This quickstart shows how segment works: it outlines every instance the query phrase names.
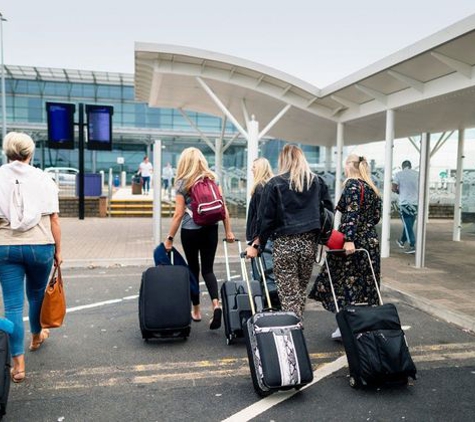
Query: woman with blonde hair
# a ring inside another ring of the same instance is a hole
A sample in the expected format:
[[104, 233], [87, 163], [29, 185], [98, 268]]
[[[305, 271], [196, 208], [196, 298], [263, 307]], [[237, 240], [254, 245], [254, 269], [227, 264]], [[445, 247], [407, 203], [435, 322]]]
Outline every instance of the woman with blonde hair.
[[333, 210], [333, 205], [328, 193], [327, 187], [321, 178], [312, 172], [302, 150], [298, 146], [286, 144], [279, 156], [279, 174], [268, 181], [264, 188], [258, 212], [257, 225], [258, 235], [251, 246], [247, 248], [247, 256], [252, 257], [257, 256], [259, 245], [265, 245], [269, 237], [273, 239], [274, 274], [282, 310], [295, 312], [302, 319], [306, 300], [306, 290], [312, 271], [317, 248], [316, 243], [316, 237], [321, 227], [320, 216], [320, 207], [322, 203], [326, 208]]
[[246, 238], [250, 246], [257, 237], [257, 215], [262, 196], [264, 185], [274, 176], [269, 161], [265, 158], [261, 157], [254, 160], [252, 169], [254, 178], [254, 183], [251, 189], [251, 198], [249, 203], [246, 226]]
[[[192, 146], [183, 150], [178, 161], [175, 188], [176, 188], [175, 209], [168, 235], [164, 243], [166, 249], [170, 250], [173, 245], [173, 240], [181, 225], [180, 235], [183, 248], [189, 268], [197, 281], [199, 280], [200, 266], [201, 261], [201, 273], [212, 301], [212, 318], [210, 322], [210, 329], [217, 329], [221, 326], [222, 310], [219, 303], [218, 286], [217, 280], [213, 269], [215, 256], [218, 244], [218, 224], [203, 226], [196, 224], [192, 218], [190, 190], [196, 181], [203, 178], [208, 178], [216, 182], [216, 174], [210, 170], [206, 159], [200, 150]], [[199, 294], [191, 294], [192, 306], [192, 319], [197, 322], [201, 320], [200, 298]], [[234, 242], [234, 234], [232, 233], [229, 214], [225, 206], [225, 219], [223, 220], [226, 239], [230, 242]]]
[[45, 172], [30, 165], [34, 153], [35, 145], [31, 137], [23, 133], [9, 132], [3, 142], [3, 149], [10, 163], [0, 166], [0, 279], [3, 295], [5, 317], [13, 322], [14, 330], [10, 337], [12, 360], [11, 378], [14, 383], [21, 383], [25, 378], [24, 332], [23, 313], [25, 287], [29, 308], [28, 314], [31, 334], [30, 351], [37, 351], [49, 335], [49, 331], [40, 326], [40, 313], [45, 289], [53, 263], [57, 265], [61, 263], [61, 233], [58, 214], [59, 210], [58, 189], [55, 183]]
[[[379, 191], [372, 180], [369, 166], [365, 157], [352, 154], [345, 160], [345, 178], [344, 187], [336, 208], [342, 215], [339, 231], [344, 234], [345, 242], [343, 247], [346, 251], [344, 256], [328, 255], [328, 262], [331, 269], [334, 288], [340, 309], [350, 304], [361, 303], [378, 304], [378, 298], [369, 262], [362, 254], [353, 255], [356, 249], [364, 248], [369, 252], [374, 270], [378, 283], [380, 278], [380, 255], [379, 240], [375, 225], [380, 221], [382, 204]], [[309, 297], [322, 302], [325, 309], [335, 313], [335, 307], [329, 283], [326, 267], [323, 267], [316, 280]], [[332, 339], [341, 339], [341, 334], [338, 328], [332, 335]]]

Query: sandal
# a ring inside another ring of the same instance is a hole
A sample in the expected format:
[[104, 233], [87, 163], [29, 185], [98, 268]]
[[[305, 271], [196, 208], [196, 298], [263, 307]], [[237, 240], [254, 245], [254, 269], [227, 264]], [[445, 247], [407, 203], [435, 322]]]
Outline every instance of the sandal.
[[39, 339], [35, 341], [33, 338], [29, 347], [29, 350], [33, 352], [33, 351], [37, 351], [48, 337], [50, 333], [48, 329], [42, 329], [39, 335]]
[[213, 317], [210, 322], [210, 329], [212, 330], [219, 329], [221, 325], [222, 313], [222, 309], [218, 307], [216, 308], [215, 308], [213, 313]]
[[25, 380], [26, 376], [26, 374], [25, 370], [21, 371], [15, 371], [12, 369], [10, 373], [12, 382], [17, 383], [21, 383]]

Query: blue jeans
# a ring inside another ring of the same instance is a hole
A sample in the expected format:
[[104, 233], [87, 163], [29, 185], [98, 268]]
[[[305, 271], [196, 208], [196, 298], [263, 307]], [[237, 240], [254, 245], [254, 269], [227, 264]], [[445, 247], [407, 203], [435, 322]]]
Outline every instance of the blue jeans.
[[26, 279], [26, 294], [29, 304], [29, 317], [31, 334], [37, 334], [41, 332], [40, 317], [41, 306], [43, 301], [44, 293], [48, 281], [54, 258], [54, 245], [14, 245], [8, 246], [0, 245], [0, 281], [2, 289], [5, 313], [5, 317], [14, 323], [14, 331], [10, 337], [12, 357], [24, 354], [24, 329], [23, 318], [24, 296], [24, 285]]
[[406, 211], [406, 207], [402, 206], [401, 205], [400, 212], [403, 223], [403, 232], [400, 240], [403, 244], [407, 241], [409, 241], [410, 247], [415, 247], [415, 237], [413, 229], [417, 214], [417, 207], [413, 206]]
[[148, 192], [150, 189], [150, 176], [146, 177], [142, 177], [143, 184], [143, 188], [145, 192]]

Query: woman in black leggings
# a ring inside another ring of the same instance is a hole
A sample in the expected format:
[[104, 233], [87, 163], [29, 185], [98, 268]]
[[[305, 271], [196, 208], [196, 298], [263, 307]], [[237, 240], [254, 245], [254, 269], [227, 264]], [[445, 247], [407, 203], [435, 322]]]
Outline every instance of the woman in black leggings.
[[[190, 270], [199, 281], [200, 267], [201, 263], [201, 274], [207, 287], [212, 302], [213, 316], [210, 322], [210, 329], [217, 329], [221, 326], [222, 310], [219, 303], [218, 286], [217, 280], [213, 270], [214, 261], [218, 243], [218, 223], [207, 226], [200, 226], [192, 219], [190, 188], [198, 179], [206, 177], [212, 180], [216, 180], [216, 175], [209, 169], [207, 161], [201, 151], [193, 147], [185, 149], [182, 153], [177, 166], [176, 186], [176, 205], [168, 236], [164, 243], [167, 250], [172, 248], [174, 238], [181, 223], [181, 239], [183, 248]], [[200, 294], [191, 294], [193, 321], [201, 321]], [[229, 242], [234, 241], [234, 235], [231, 230], [229, 215], [226, 207], [224, 223], [226, 238]]]

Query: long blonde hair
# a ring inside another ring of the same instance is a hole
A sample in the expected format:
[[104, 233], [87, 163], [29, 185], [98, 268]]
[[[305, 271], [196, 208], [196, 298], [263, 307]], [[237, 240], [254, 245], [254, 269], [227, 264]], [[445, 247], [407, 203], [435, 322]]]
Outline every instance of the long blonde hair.
[[177, 168], [176, 181], [183, 180], [185, 181], [184, 189], [189, 190], [196, 180], [202, 177], [207, 177], [213, 180], [216, 180], [216, 174], [210, 170], [206, 159], [201, 151], [194, 147], [190, 147], [183, 150], [178, 161]]
[[274, 176], [271, 166], [269, 162], [266, 158], [262, 157], [255, 159], [253, 163], [254, 167], [254, 183], [251, 189], [251, 196], [254, 194], [255, 190], [259, 185], [263, 186], [268, 180]]
[[344, 182], [344, 186], [349, 179], [361, 179], [365, 181], [373, 190], [380, 197], [380, 192], [372, 180], [371, 175], [370, 169], [367, 161], [364, 156], [359, 156], [355, 154], [351, 154], [346, 158], [346, 163], [352, 163], [348, 168], [348, 175]]
[[301, 148], [295, 145], [286, 144], [279, 155], [279, 173], [281, 174], [290, 173], [289, 188], [298, 192], [302, 192], [310, 187], [315, 177], [315, 174], [311, 172], [309, 165]]

